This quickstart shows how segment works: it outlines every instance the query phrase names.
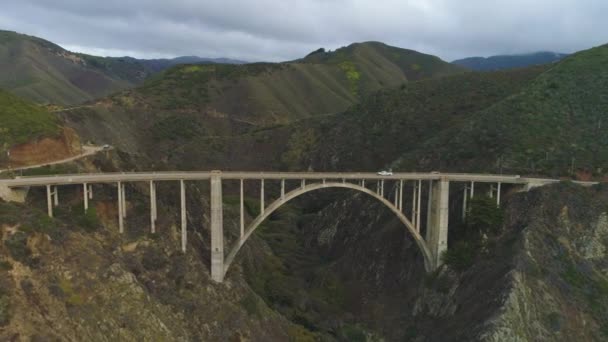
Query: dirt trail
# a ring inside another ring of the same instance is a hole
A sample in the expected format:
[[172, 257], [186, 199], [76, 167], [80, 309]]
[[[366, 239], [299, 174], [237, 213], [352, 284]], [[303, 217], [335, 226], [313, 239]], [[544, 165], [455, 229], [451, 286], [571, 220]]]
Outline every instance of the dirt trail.
[[86, 145], [81, 147], [83, 151], [81, 154], [67, 158], [38, 164], [14, 168], [6, 169], [0, 169], [0, 173], [11, 171], [17, 171], [31, 169], [45, 166], [65, 163], [90, 156], [102, 151], [106, 150], [110, 150], [112, 148], [105, 149], [101, 146], [90, 146]]

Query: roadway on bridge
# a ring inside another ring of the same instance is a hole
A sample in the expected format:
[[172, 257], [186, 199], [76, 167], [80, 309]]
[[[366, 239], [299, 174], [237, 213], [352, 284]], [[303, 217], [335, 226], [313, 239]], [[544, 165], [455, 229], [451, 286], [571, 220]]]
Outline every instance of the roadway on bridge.
[[0, 184], [11, 188], [33, 186], [78, 184], [87, 183], [145, 182], [152, 181], [209, 180], [213, 174], [217, 174], [224, 180], [313, 180], [320, 181], [324, 180], [331, 181], [382, 180], [388, 181], [395, 180], [409, 181], [414, 180], [435, 180], [444, 179], [449, 181], [464, 182], [502, 183], [513, 184], [535, 184], [539, 185], [560, 182], [556, 179], [522, 178], [517, 175], [464, 174], [456, 173], [396, 173], [387, 176], [375, 173], [353, 172], [338, 173], [334, 172], [243, 172], [191, 171], [187, 172], [177, 171], [175, 172], [143, 172], [121, 173], [80, 174], [66, 175], [36, 176], [0, 180]]

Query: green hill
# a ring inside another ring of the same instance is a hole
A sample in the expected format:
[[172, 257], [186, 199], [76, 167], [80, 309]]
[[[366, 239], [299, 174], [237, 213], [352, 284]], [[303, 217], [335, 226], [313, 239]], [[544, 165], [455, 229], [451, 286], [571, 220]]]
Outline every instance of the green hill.
[[605, 92], [608, 87], [608, 44], [572, 55], [553, 66], [516, 94], [474, 114], [465, 124], [451, 127], [433, 139], [429, 140], [414, 152], [404, 155], [402, 166], [423, 165], [421, 156], [429, 151], [436, 151], [441, 154], [442, 165], [449, 169], [460, 170], [519, 172], [528, 174], [569, 175], [574, 171], [604, 175], [608, 167], [608, 97]]
[[472, 57], [456, 60], [451, 63], [458, 65], [477, 71], [488, 71], [503, 70], [526, 67], [536, 65], [549, 64], [554, 63], [568, 56], [567, 54], [551, 52], [536, 52], [536, 53], [513, 55], [498, 55], [485, 58], [483, 57]]
[[149, 74], [135, 59], [121, 58], [103, 58], [73, 53], [43, 39], [7, 31], [0, 31], [0, 86], [20, 96], [39, 103], [56, 103], [64, 105], [74, 104], [109, 94], [116, 91], [130, 87], [142, 81]]
[[343, 111], [365, 95], [383, 88], [399, 85], [406, 81], [441, 76], [463, 71], [460, 67], [456, 67], [435, 57], [408, 50], [391, 47], [380, 43], [371, 42], [351, 45], [331, 53], [313, 55], [298, 61], [277, 64], [261, 63], [242, 65], [193, 65], [174, 68], [146, 82], [144, 86], [135, 92], [156, 107], [168, 110], [182, 110], [187, 109], [213, 111], [249, 122], [264, 123], [288, 122], [294, 119]]
[[376, 91], [424, 78], [437, 77], [464, 72], [461, 68], [442, 61], [438, 58], [413, 51], [395, 48], [378, 43], [360, 43], [344, 48], [317, 59], [309, 57], [301, 60], [283, 63], [258, 63], [242, 65], [189, 65], [177, 66], [146, 80], [143, 86], [116, 94], [98, 101], [89, 107], [66, 113], [72, 122], [82, 130], [84, 136], [91, 136], [100, 141], [113, 141], [135, 151], [138, 144], [143, 149], [148, 148], [173, 154], [188, 142], [201, 137], [233, 136], [257, 130], [263, 127], [286, 124], [311, 117], [339, 113]]
[[5, 151], [6, 148], [16, 144], [23, 143], [29, 140], [44, 136], [50, 136], [59, 133], [59, 128], [57, 119], [45, 109], [41, 107], [21, 99], [5, 91], [0, 90], [0, 153]]

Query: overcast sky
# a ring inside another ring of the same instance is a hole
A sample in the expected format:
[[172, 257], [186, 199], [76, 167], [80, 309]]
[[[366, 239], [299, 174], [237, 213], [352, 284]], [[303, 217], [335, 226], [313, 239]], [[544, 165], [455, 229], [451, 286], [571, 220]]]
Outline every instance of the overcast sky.
[[351, 43], [373, 40], [437, 55], [446, 60], [471, 56], [529, 52], [543, 50], [570, 52], [608, 43], [608, 0], [248, 0], [3, 0], [0, 15], [0, 28], [38, 36], [58, 44], [70, 50], [105, 56], [132, 56], [140, 58], [151, 58], [196, 55], [203, 57], [225, 57], [256, 61], [280, 61], [298, 58], [320, 47], [332, 50]]

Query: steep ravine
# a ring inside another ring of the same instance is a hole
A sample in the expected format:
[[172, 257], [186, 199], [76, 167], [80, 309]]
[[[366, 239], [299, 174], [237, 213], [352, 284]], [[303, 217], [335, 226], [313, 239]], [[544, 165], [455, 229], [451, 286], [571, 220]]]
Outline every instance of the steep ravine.
[[[291, 208], [280, 214], [260, 233], [270, 245], [273, 259], [285, 269], [275, 270], [275, 280], [292, 287], [279, 295], [266, 288], [261, 294], [272, 306], [288, 317], [328, 340], [447, 341], [601, 341], [607, 338], [608, 288], [606, 248], [608, 240], [608, 190], [597, 187], [586, 188], [565, 183], [513, 195], [504, 205], [505, 221], [499, 233], [486, 241], [483, 253], [477, 256], [472, 266], [463, 272], [444, 269], [433, 274], [424, 274], [420, 256], [413, 242], [390, 212], [359, 194], [334, 202], [316, 214], [306, 216], [308, 223], [301, 223], [296, 231], [284, 230]], [[300, 245], [293, 254], [280, 249], [291, 237], [298, 237]], [[302, 259], [302, 255], [316, 255], [318, 263], [314, 265], [294, 262]], [[247, 278], [250, 283], [260, 279], [251, 273]], [[280, 243], [272, 243], [278, 235]]]

